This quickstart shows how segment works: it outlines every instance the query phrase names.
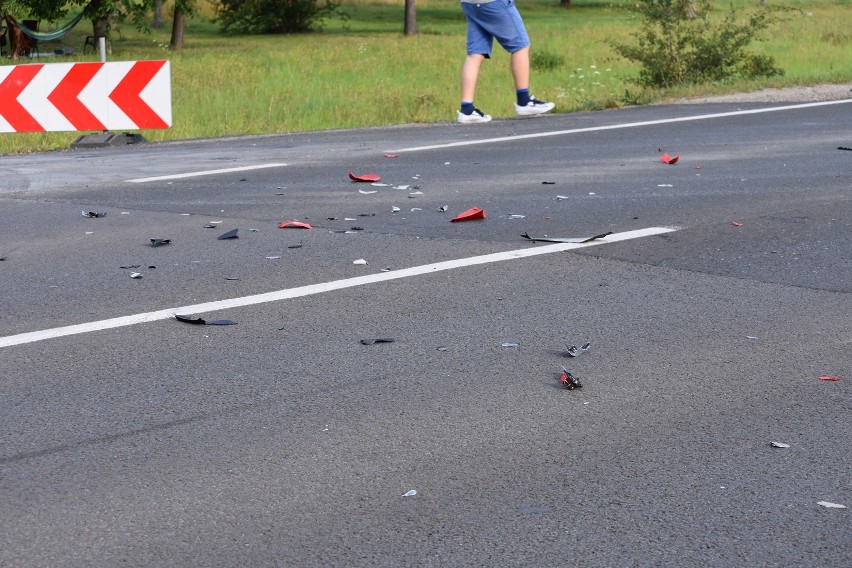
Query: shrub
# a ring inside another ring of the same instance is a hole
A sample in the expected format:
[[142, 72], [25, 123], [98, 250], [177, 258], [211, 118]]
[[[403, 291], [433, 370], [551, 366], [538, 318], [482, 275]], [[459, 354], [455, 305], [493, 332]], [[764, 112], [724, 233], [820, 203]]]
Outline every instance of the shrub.
[[336, 14], [340, 4], [339, 0], [221, 0], [218, 17], [224, 32], [258, 34], [267, 33], [296, 33], [310, 31], [317, 28], [323, 18]]
[[550, 71], [558, 68], [564, 65], [564, 58], [557, 54], [547, 51], [536, 51], [531, 54], [530, 61], [531, 68], [537, 71]]
[[783, 70], [777, 67], [772, 57], [749, 53], [745, 48], [758, 38], [759, 34], [778, 20], [765, 6], [753, 12], [741, 23], [733, 6], [722, 22], [714, 25], [709, 16], [711, 5], [710, 0], [638, 0], [635, 8], [642, 18], [642, 28], [636, 35], [638, 45], [617, 44], [613, 47], [619, 54], [642, 65], [637, 82], [642, 85], [654, 87], [668, 87], [676, 84], [721, 81], [734, 78], [754, 78], [764, 76], [783, 75]]

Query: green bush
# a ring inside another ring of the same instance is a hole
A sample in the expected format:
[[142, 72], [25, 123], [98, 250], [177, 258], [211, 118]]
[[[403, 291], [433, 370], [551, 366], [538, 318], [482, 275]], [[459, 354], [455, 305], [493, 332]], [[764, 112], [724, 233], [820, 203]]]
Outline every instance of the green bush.
[[322, 18], [334, 15], [340, 6], [339, 0], [221, 0], [218, 17], [224, 32], [251, 34], [278, 33], [297, 33], [310, 31], [319, 27]]
[[783, 75], [783, 70], [777, 67], [772, 57], [748, 52], [746, 47], [758, 38], [759, 34], [777, 21], [777, 17], [765, 7], [759, 8], [740, 21], [733, 6], [721, 22], [715, 23], [710, 19], [711, 0], [638, 0], [635, 8], [642, 19], [642, 28], [636, 35], [638, 45], [617, 44], [613, 47], [619, 54], [642, 65], [637, 81], [641, 85], [653, 87], [669, 87], [674, 85]]

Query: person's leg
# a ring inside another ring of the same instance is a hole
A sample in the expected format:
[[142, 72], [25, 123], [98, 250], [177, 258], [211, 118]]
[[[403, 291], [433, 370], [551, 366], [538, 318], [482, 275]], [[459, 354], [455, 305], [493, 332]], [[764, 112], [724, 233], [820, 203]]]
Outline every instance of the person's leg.
[[461, 71], [461, 98], [462, 102], [467, 102], [472, 103], [474, 100], [476, 85], [481, 64], [485, 57], [483, 54], [468, 54], [464, 62]]
[[529, 89], [530, 73], [529, 46], [516, 51], [511, 54], [510, 64], [516, 90]]

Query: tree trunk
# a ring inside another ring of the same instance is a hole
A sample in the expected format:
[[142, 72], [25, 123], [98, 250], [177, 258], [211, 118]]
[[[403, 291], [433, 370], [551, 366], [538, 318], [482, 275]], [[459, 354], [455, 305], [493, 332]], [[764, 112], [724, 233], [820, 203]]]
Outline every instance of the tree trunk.
[[417, 35], [416, 16], [416, 11], [415, 0], [405, 0], [405, 10], [404, 31], [404, 35], [409, 36]]
[[114, 16], [114, 14], [109, 14], [109, 15], [96, 18], [92, 20], [93, 24], [93, 35], [96, 42], [101, 37], [108, 38]]
[[569, 7], [571, 2], [571, 0], [560, 0], [560, 6], [563, 7]]
[[162, 28], [166, 24], [163, 15], [163, 0], [156, 0], [153, 18], [152, 23], [152, 27], [156, 29]]
[[183, 9], [180, 7], [179, 2], [176, 2], [173, 15], [173, 21], [170, 48], [175, 51], [182, 49], [184, 42], [185, 15]]

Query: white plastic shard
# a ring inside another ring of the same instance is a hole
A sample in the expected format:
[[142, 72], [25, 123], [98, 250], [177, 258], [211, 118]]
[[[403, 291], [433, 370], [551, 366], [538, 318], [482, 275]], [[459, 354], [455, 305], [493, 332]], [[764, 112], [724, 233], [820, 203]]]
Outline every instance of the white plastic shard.
[[789, 448], [790, 446], [791, 445], [785, 443], [772, 441], [771, 440], [770, 444], [772, 447], [779, 448]]
[[848, 508], [844, 505], [825, 501], [821, 501], [817, 503], [817, 504], [827, 508], [845, 509]]
[[417, 491], [412, 489], [403, 494], [404, 497], [410, 497], [415, 496], [417, 495]]

